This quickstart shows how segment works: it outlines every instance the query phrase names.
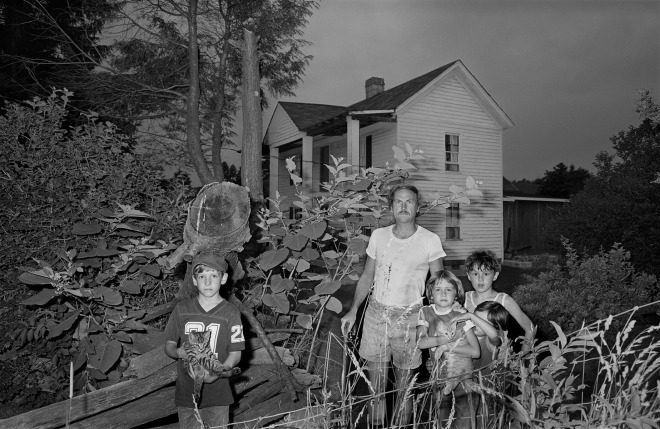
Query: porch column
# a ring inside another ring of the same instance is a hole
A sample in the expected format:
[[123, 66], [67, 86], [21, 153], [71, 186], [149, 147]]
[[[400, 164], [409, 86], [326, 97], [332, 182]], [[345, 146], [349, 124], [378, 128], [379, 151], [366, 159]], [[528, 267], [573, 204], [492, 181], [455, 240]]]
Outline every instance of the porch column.
[[351, 171], [345, 172], [348, 174], [352, 174], [359, 173], [359, 140], [360, 136], [359, 127], [359, 120], [355, 120], [352, 116], [347, 116], [347, 163], [352, 165]]
[[269, 151], [269, 170], [270, 168], [269, 177], [269, 197], [274, 199], [278, 190], [279, 174], [279, 148], [270, 146]]
[[302, 141], [302, 166], [301, 177], [303, 180], [302, 184], [303, 188], [312, 192], [313, 172], [313, 136], [303, 136]]

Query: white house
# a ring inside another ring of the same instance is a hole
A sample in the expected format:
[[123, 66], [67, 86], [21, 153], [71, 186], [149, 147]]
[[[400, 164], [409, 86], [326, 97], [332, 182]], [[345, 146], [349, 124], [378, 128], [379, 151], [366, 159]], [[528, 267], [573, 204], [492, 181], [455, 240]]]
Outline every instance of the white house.
[[394, 162], [392, 146], [397, 145], [403, 149], [406, 143], [423, 150], [426, 160], [414, 162], [418, 169], [405, 181], [418, 187], [423, 197], [435, 192], [445, 194], [451, 184], [463, 186], [468, 175], [483, 183], [479, 187], [485, 196], [473, 200], [471, 205], [456, 205], [448, 209], [435, 209], [420, 217], [419, 224], [439, 234], [447, 253], [444, 263], [451, 265], [461, 261], [475, 248], [488, 248], [503, 256], [503, 212], [502, 165], [503, 131], [513, 126], [512, 121], [461, 61], [457, 60], [385, 91], [383, 78], [372, 77], [365, 82], [366, 98], [349, 106], [278, 102], [263, 139], [270, 155], [270, 173], [269, 194], [293, 195], [294, 190], [283, 160], [294, 155], [300, 161], [303, 184], [312, 194], [320, 191], [319, 184], [328, 180], [328, 171], [322, 164], [330, 164], [330, 153], [357, 167], [384, 166], [387, 161]]

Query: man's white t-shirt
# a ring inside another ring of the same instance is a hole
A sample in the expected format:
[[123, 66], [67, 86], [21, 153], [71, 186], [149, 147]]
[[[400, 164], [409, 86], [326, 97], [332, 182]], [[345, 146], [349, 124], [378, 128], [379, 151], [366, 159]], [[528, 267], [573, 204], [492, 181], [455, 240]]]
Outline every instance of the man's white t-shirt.
[[394, 225], [377, 229], [371, 235], [366, 252], [368, 256], [374, 259], [376, 263], [373, 294], [372, 298], [383, 305], [407, 307], [412, 304], [421, 304], [424, 294], [425, 281], [429, 268], [429, 262], [446, 256], [438, 235], [418, 225], [417, 230], [411, 237], [404, 239], [399, 239], [394, 236], [393, 231]]

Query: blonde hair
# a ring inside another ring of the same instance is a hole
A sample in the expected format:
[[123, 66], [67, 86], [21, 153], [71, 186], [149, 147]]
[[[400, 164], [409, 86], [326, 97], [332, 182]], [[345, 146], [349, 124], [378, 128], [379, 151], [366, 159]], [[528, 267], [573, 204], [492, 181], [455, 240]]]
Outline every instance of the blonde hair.
[[442, 281], [446, 281], [451, 284], [454, 288], [456, 292], [456, 300], [462, 305], [464, 304], [465, 294], [464, 290], [463, 285], [460, 279], [450, 271], [446, 270], [442, 270], [432, 274], [434, 275], [427, 281], [426, 286], [426, 296], [430, 303], [432, 303], [432, 299], [433, 289], [436, 285]]

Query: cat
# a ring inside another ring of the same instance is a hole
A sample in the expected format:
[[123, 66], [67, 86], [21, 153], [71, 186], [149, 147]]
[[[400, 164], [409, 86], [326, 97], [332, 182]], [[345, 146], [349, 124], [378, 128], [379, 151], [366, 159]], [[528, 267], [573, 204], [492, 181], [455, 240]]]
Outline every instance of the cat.
[[[454, 347], [459, 346], [467, 345], [467, 339], [464, 334], [453, 343], [448, 344], [449, 350], [444, 350], [440, 347], [436, 348], [434, 357], [439, 364], [440, 374], [440, 378], [446, 378], [447, 380], [443, 388], [442, 393], [446, 395], [452, 392], [460, 382], [470, 377], [473, 370], [473, 365], [472, 358], [459, 356], [451, 351]], [[438, 320], [435, 336], [443, 336], [451, 340], [457, 335], [457, 321], [454, 322], [449, 325], [445, 324], [442, 320]], [[444, 357], [444, 362], [439, 361]]]
[[188, 332], [188, 339], [183, 346], [189, 358], [184, 361], [188, 373], [194, 381], [194, 388], [193, 393], [195, 401], [198, 402], [201, 394], [201, 389], [204, 379], [207, 375], [218, 376], [221, 378], [229, 378], [240, 373], [240, 368], [236, 367], [232, 368], [224, 365], [219, 361], [210, 347], [211, 330], [200, 332]]

